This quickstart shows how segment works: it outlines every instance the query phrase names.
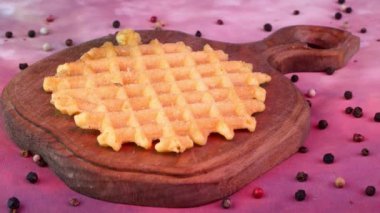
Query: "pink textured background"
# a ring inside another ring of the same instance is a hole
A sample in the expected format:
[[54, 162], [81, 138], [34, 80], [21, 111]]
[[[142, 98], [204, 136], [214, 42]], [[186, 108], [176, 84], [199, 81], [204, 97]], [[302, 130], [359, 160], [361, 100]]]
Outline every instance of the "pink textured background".
[[[373, 185], [380, 189], [380, 124], [373, 121], [374, 113], [380, 111], [380, 42], [375, 40], [380, 39], [380, 2], [376, 0], [357, 1], [347, 0], [346, 5], [353, 8], [353, 14], [343, 14], [343, 20], [334, 20], [333, 16], [339, 7], [335, 0], [324, 0], [316, 1], [304, 0], [282, 1], [277, 0], [255, 1], [242, 0], [164, 1], [110, 1], [106, 4], [101, 0], [52, 1], [44, 0], [26, 1], [1, 0], [0, 5], [0, 91], [4, 88], [8, 81], [19, 72], [18, 63], [25, 62], [31, 64], [51, 54], [41, 50], [42, 43], [48, 42], [52, 43], [55, 52], [65, 48], [64, 40], [71, 37], [76, 44], [117, 31], [111, 25], [113, 20], [120, 19], [122, 28], [127, 27], [137, 29], [152, 29], [154, 25], [148, 21], [153, 14], [166, 24], [166, 28], [194, 34], [196, 30], [200, 30], [205, 38], [229, 42], [246, 42], [259, 40], [270, 35], [262, 30], [262, 25], [267, 22], [272, 23], [274, 30], [291, 25], [302, 24], [323, 25], [341, 28], [345, 21], [348, 30], [361, 37], [361, 49], [346, 66], [331, 76], [320, 73], [307, 73], [299, 74], [300, 80], [296, 84], [299, 89], [304, 92], [311, 88], [317, 89], [317, 96], [312, 99], [312, 130], [305, 144], [311, 150], [305, 154], [296, 154], [264, 175], [255, 180], [231, 197], [233, 205], [231, 209], [238, 212], [266, 212], [270, 211], [293, 212], [376, 212], [380, 207], [380, 193], [371, 198], [363, 194], [366, 185]], [[10, 141], [1, 123], [0, 132], [0, 212], [7, 212], [6, 200], [13, 195], [20, 199], [22, 212], [175, 212], [179, 209], [154, 208], [108, 203], [83, 196], [66, 187], [48, 168], [39, 168], [31, 159], [19, 157], [19, 149]], [[342, 111], [348, 106], [362, 106], [365, 115], [360, 120], [347, 115]], [[187, 209], [196, 212], [216, 212], [221, 210], [219, 201], [196, 208]], [[41, 26], [47, 26], [52, 33], [45, 36], [39, 35], [35, 38], [29, 38], [25, 35], [30, 28], [38, 31]], [[24, 178], [29, 171], [37, 171], [41, 181], [34, 185], [28, 183]], [[294, 201], [294, 192], [299, 189], [305, 189], [308, 195], [306, 201], [300, 202]], [[333, 165], [322, 164], [322, 155], [328, 152], [334, 153], [336, 160]], [[252, 199], [251, 192], [257, 185], [265, 190], [265, 196], [261, 199]], [[296, 181], [295, 176], [298, 171], [306, 171], [309, 175], [309, 181], [301, 183]], [[337, 176], [342, 176], [346, 181], [346, 186], [342, 189], [335, 188], [333, 182]], [[351, 139], [354, 132], [362, 134], [368, 139], [361, 143], [354, 143]], [[316, 123], [321, 119], [326, 119], [329, 123], [329, 127], [322, 131], [315, 128]], [[67, 203], [72, 196], [82, 201], [80, 206], [72, 207]], [[354, 98], [348, 101], [343, 99], [344, 90], [352, 90]], [[45, 19], [50, 13], [58, 18], [52, 23], [46, 24]], [[365, 147], [371, 151], [367, 158], [360, 155], [360, 150]], [[3, 34], [9, 30], [13, 32], [14, 38], [6, 39]], [[214, 24], [219, 17], [226, 23], [221, 26]], [[365, 35], [358, 32], [362, 27], [366, 27], [368, 31]], [[302, 13], [297, 16], [291, 15], [296, 8]]]

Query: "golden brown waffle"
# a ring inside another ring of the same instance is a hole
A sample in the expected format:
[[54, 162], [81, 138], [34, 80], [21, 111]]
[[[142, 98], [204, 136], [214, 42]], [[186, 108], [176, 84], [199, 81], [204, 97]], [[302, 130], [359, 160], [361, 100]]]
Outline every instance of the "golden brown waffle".
[[[252, 65], [241, 61], [228, 61], [228, 55], [220, 50], [213, 50], [209, 45], [205, 45], [203, 51], [193, 51], [182, 42], [161, 44], [158, 40], [154, 40], [147, 44], [139, 44], [140, 38], [136, 32], [124, 32], [117, 36], [119, 43], [127, 44], [114, 46], [110, 41], [105, 43], [101, 47], [92, 49], [86, 53], [77, 61], [60, 65], [55, 76], [45, 77], [43, 87], [45, 91], [53, 92], [51, 102], [57, 109], [66, 114], [74, 115], [75, 123], [79, 128], [100, 130], [101, 134], [97, 138], [100, 145], [112, 147], [116, 151], [120, 150], [123, 143], [133, 142], [142, 147], [147, 149], [151, 147], [154, 140], [160, 140], [154, 147], [159, 152], [182, 152], [192, 147], [194, 143], [201, 145], [206, 144], [208, 135], [213, 132], [219, 133], [230, 141], [234, 136], [234, 129], [247, 129], [253, 132], [257, 123], [251, 114], [265, 110], [264, 100], [267, 94], [260, 84], [270, 81], [270, 76], [262, 73], [252, 72]], [[123, 42], [123, 38], [135, 40]]]

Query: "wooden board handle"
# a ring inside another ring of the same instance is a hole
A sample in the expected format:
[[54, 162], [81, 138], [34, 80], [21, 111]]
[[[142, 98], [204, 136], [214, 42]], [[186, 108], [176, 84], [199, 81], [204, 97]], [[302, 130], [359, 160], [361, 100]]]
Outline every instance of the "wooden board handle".
[[360, 39], [349, 32], [333, 28], [318, 26], [290, 26], [277, 31], [265, 39], [263, 41], [266, 46], [266, 50], [264, 51], [264, 55], [270, 65], [281, 73], [296, 72], [314, 72], [323, 71], [328, 68], [331, 68], [335, 70], [343, 67], [354, 54], [358, 51], [360, 44]]

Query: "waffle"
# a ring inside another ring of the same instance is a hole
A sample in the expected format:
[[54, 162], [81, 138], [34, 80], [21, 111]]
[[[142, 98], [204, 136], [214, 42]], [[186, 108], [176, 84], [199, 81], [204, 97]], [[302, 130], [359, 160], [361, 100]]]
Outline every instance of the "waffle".
[[202, 51], [194, 51], [182, 42], [170, 43], [161, 43], [156, 39], [146, 44], [141, 44], [140, 35], [130, 30], [121, 32], [116, 36], [119, 46], [106, 41], [101, 47], [91, 49], [76, 61], [59, 65], [55, 76], [45, 77], [43, 84], [44, 91], [52, 92], [51, 103], [62, 113], [74, 116], [75, 124], [79, 127], [85, 129], [98, 129], [101, 134], [97, 137], [98, 143], [102, 146], [110, 147], [116, 151], [120, 150], [123, 143], [132, 142], [143, 148], [148, 149], [154, 145], [155, 150], [159, 152], [183, 152], [196, 144], [205, 146], [209, 134], [213, 132], [221, 134], [228, 140], [234, 138], [234, 129], [247, 129], [252, 132], [256, 129], [256, 120], [251, 114], [264, 111], [266, 91], [259, 85], [270, 81], [270, 76], [260, 72], [252, 72], [252, 65], [241, 61], [228, 61], [228, 55], [220, 50], [213, 50], [209, 45], [205, 45]]

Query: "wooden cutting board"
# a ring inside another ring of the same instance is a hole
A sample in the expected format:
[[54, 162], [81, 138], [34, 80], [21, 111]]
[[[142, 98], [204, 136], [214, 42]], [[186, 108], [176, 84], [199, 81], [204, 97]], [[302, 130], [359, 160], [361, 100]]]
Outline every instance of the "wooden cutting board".
[[345, 65], [359, 47], [359, 38], [347, 32], [336, 29], [316, 26], [293, 26], [278, 30], [262, 41], [239, 44], [235, 44], [213, 41], [174, 31], [139, 31], [144, 43], [156, 37], [162, 42], [183, 41], [195, 50], [201, 49], [207, 42], [215, 49], [220, 49], [229, 54], [231, 60], [241, 60], [254, 64], [254, 70], [269, 73], [272, 77], [272, 81], [263, 87], [267, 90], [266, 110], [262, 113], [255, 115], [257, 119], [257, 130], [253, 133], [243, 130], [237, 131], [233, 141], [226, 141], [220, 135], [212, 134], [204, 147], [197, 146], [181, 154], [168, 153], [164, 154], [149, 150], [144, 150], [132, 144], [125, 144], [120, 152], [115, 152], [110, 149], [98, 146], [96, 139], [99, 132], [83, 130], [75, 126], [73, 118], [67, 115], [62, 115], [49, 103], [51, 95], [43, 91], [42, 84], [44, 76], [54, 75], [57, 65], [78, 59], [82, 54], [91, 48], [100, 46], [105, 41], [114, 41], [113, 35], [90, 41], [74, 47], [66, 49], [36, 63], [20, 73], [11, 81], [3, 91], [1, 101], [6, 128], [14, 142], [21, 148], [40, 154], [59, 177], [73, 190], [91, 197], [113, 202], [150, 206], [173, 207], [191, 207], [217, 200], [232, 194], [257, 177], [296, 152], [307, 136], [310, 126], [310, 112], [309, 107], [303, 96], [283, 74], [288, 72], [309, 71], [320, 71], [329, 67], [337, 69]]

